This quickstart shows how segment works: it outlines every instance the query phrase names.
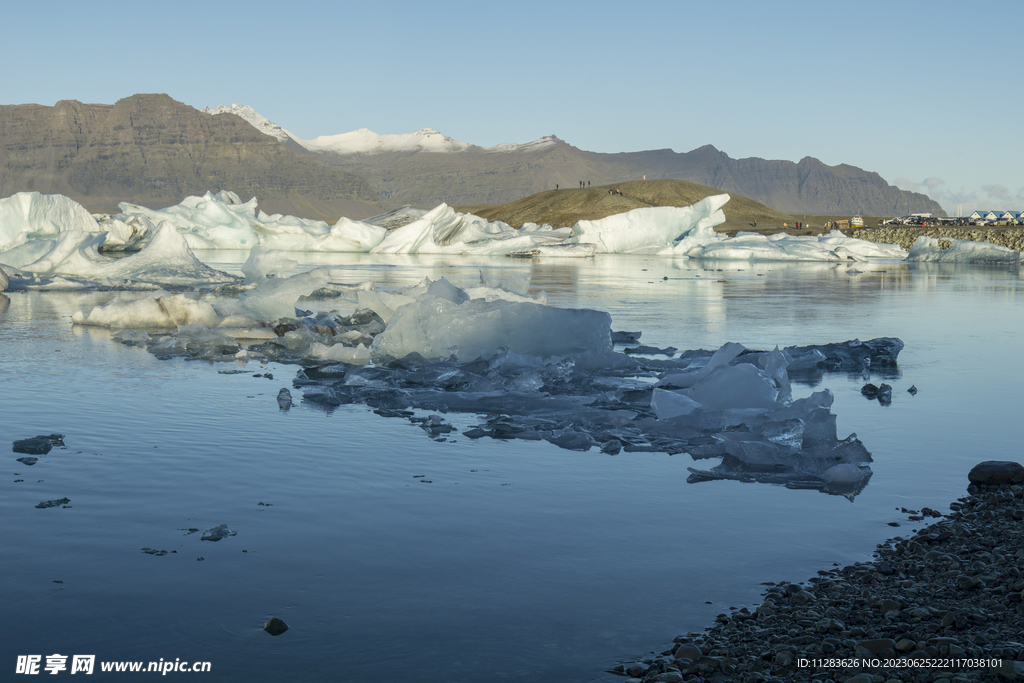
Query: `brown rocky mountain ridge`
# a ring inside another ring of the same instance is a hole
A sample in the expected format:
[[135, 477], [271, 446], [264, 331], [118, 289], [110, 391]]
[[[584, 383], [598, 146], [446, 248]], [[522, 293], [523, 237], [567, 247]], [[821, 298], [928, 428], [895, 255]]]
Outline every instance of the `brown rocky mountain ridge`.
[[211, 116], [161, 94], [138, 94], [109, 105], [62, 101], [51, 107], [33, 104], [0, 106], [0, 197], [24, 191], [66, 195], [93, 211], [114, 211], [122, 200], [159, 209], [179, 202], [187, 196], [230, 189], [246, 200], [256, 196], [263, 211], [334, 220], [340, 215], [368, 216], [381, 211], [375, 194], [363, 179], [288, 148], [236, 116]]
[[583, 181], [593, 187], [639, 180], [684, 180], [755, 200], [790, 215], [810, 215], [857, 214], [891, 216], [922, 212], [946, 215], [939, 204], [925, 195], [904, 191], [888, 184], [878, 174], [847, 165], [829, 166], [809, 156], [798, 163], [755, 158], [733, 159], [709, 145], [684, 153], [665, 150], [610, 154], [583, 151], [552, 136], [553, 144], [524, 147], [508, 153], [473, 147], [463, 152], [390, 152], [378, 154], [342, 154], [318, 151], [317, 156], [325, 162], [366, 178], [388, 210], [405, 205], [428, 208], [443, 202], [454, 205], [506, 204], [532, 194], [556, 189], [575, 189]]
[[25, 190], [68, 195], [92, 211], [114, 211], [121, 200], [160, 209], [207, 191], [233, 190], [244, 200], [257, 196], [261, 210], [332, 221], [343, 215], [355, 220], [407, 205], [429, 209], [441, 202], [463, 206], [500, 205], [554, 189], [574, 190], [582, 180], [595, 187], [641, 180], [679, 179], [731, 193], [733, 213], [741, 196], [760, 202], [784, 214], [863, 214], [888, 216], [924, 211], [942, 214], [940, 206], [926, 196], [891, 187], [879, 175], [846, 165], [828, 166], [810, 156], [799, 162], [733, 159], [710, 145], [682, 154], [668, 150], [607, 154], [583, 151], [552, 136], [550, 145], [527, 145], [501, 152], [475, 147], [456, 153], [394, 152], [372, 155], [301, 151], [264, 134], [234, 114], [210, 115], [161, 94], [138, 94], [109, 105], [62, 101], [51, 107], [40, 105], [0, 105], [0, 198]]

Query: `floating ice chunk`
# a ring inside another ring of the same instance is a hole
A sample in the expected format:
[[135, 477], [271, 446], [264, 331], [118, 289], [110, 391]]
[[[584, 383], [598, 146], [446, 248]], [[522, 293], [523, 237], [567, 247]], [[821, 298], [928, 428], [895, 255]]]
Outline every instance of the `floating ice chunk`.
[[750, 364], [741, 364], [733, 366], [723, 366], [715, 368], [704, 378], [692, 387], [689, 396], [709, 410], [746, 409], [773, 410], [781, 405], [777, 402], [778, 392], [771, 378], [758, 368]]
[[701, 407], [701, 404], [682, 393], [655, 388], [652, 394], [651, 407], [659, 420], [663, 420], [691, 414], [695, 410]]
[[43, 195], [38, 192], [20, 192], [0, 200], [0, 251], [5, 251], [35, 239], [53, 239], [66, 230], [97, 231], [99, 228], [95, 219], [83, 206], [63, 195]]
[[492, 278], [487, 278], [482, 270], [480, 273], [480, 278], [481, 284], [485, 287], [493, 289], [502, 289], [507, 291], [524, 297], [528, 295], [531, 278], [531, 273], [524, 271], [502, 271], [500, 277]]
[[501, 222], [491, 223], [481, 217], [457, 212], [446, 204], [441, 204], [418, 219], [408, 224], [390, 231], [381, 243], [372, 249], [371, 253], [423, 253], [500, 254], [536, 245], [535, 241], [527, 236], [520, 236], [517, 230]]
[[36, 261], [20, 268], [25, 272], [41, 275], [59, 274], [96, 280], [111, 279], [140, 281], [165, 285], [190, 285], [206, 283], [235, 283], [239, 278], [208, 267], [198, 260], [181, 237], [170, 224], [164, 223], [159, 226], [147, 246], [141, 252], [122, 258], [109, 258], [97, 252], [105, 237], [105, 233], [91, 233], [78, 230], [69, 230], [62, 232], [50, 250]]
[[848, 237], [839, 230], [835, 229], [826, 234], [816, 238], [820, 243], [834, 249], [838, 255], [841, 248], [846, 253], [856, 257], [852, 260], [863, 260], [869, 258], [894, 258], [901, 259], [906, 258], [908, 252], [895, 244], [876, 243], [866, 240]]
[[778, 400], [782, 403], [788, 403], [791, 397], [791, 386], [787, 370], [789, 362], [777, 346], [764, 359], [763, 368], [766, 374], [774, 380], [779, 390]]
[[330, 229], [329, 234], [320, 240], [315, 240], [312, 245], [313, 250], [339, 252], [368, 252], [382, 242], [388, 233], [386, 228], [341, 217]]
[[185, 355], [195, 359], [202, 359], [214, 361], [227, 360], [234, 360], [239, 349], [239, 345], [233, 340], [200, 324], [182, 325], [174, 332], [167, 336], [161, 338], [147, 347], [152, 354], [164, 356]]
[[147, 217], [139, 215], [132, 216], [97, 214], [93, 216], [97, 222], [99, 230], [107, 233], [106, 239], [100, 247], [105, 251], [123, 251], [138, 248], [155, 232], [155, 225]]
[[352, 347], [346, 346], [342, 344], [327, 345], [315, 342], [309, 345], [308, 356], [312, 358], [337, 361], [356, 364], [369, 362], [371, 358], [370, 350], [362, 344]]
[[119, 208], [125, 216], [139, 215], [144, 216], [156, 224], [167, 221], [180, 231], [192, 249], [233, 248], [250, 248], [260, 243], [255, 232], [257, 198], [243, 203], [237, 194], [229, 191], [223, 191], [215, 195], [209, 192], [201, 197], [193, 196], [187, 197], [177, 205], [155, 211], [139, 205], [120, 203]]
[[502, 347], [523, 354], [549, 356], [610, 349], [610, 316], [603, 312], [580, 309], [562, 309], [531, 303], [471, 300], [458, 304], [446, 298], [425, 297], [396, 310], [383, 333], [378, 335], [371, 346], [372, 356], [400, 358], [415, 351], [426, 358], [446, 358], [454, 354], [462, 362], [493, 355]]
[[286, 277], [298, 267], [298, 262], [287, 257], [283, 251], [275, 250], [262, 246], [254, 246], [251, 250], [249, 256], [241, 268], [245, 276], [245, 284], [259, 284], [272, 277]]
[[676, 241], [686, 233], [698, 227], [709, 229], [726, 221], [721, 209], [730, 199], [728, 194], [706, 197], [690, 207], [656, 207], [642, 208], [596, 220], [582, 220], [573, 225], [573, 237], [567, 241], [574, 244], [585, 243], [595, 244], [598, 253], [652, 253], [671, 248]]
[[445, 277], [430, 283], [424, 296], [436, 299], [443, 299], [459, 305], [471, 299], [467, 293], [463, 290], [450, 283]]
[[[918, 237], [912, 246], [907, 260], [914, 261], [972, 263], [1022, 263], [1022, 253], [1008, 248], [986, 242], [967, 241], [950, 238], [937, 239], [922, 235]], [[950, 247], [943, 249], [942, 242], [947, 242]]]
[[286, 278], [277, 278], [269, 280], [234, 299], [225, 300], [217, 305], [218, 312], [222, 315], [235, 314], [244, 315], [260, 321], [275, 321], [282, 318], [295, 316], [295, 305], [300, 297], [309, 295], [328, 284], [329, 276], [329, 268], [319, 268], [314, 270]]
[[14, 268], [18, 268], [34, 262], [41, 258], [52, 249], [56, 242], [54, 239], [33, 239], [24, 243], [5, 251], [0, 251], [0, 259], [6, 264]]
[[131, 328], [122, 330], [111, 335], [112, 338], [125, 344], [132, 345], [146, 344], [151, 341], [151, 336], [145, 331], [130, 329]]
[[672, 253], [692, 258], [767, 261], [861, 261], [871, 258], [904, 258], [907, 252], [894, 245], [878, 244], [864, 240], [847, 237], [837, 230], [823, 236], [793, 236], [783, 233], [767, 236], [756, 233], [740, 232], [732, 238], [706, 230], [702, 231], [695, 230], [688, 234], [672, 249]]
[[746, 349], [743, 345], [733, 342], [727, 342], [714, 353], [709, 359], [695, 359], [691, 366], [682, 372], [668, 374], [658, 382], [658, 386], [672, 386], [682, 388], [692, 387], [698, 382], [707, 377], [710, 372], [716, 368], [728, 365]]
[[161, 289], [145, 297], [136, 299], [119, 296], [105, 305], [94, 307], [88, 315], [80, 311], [73, 314], [72, 323], [114, 328], [139, 327], [150, 329], [169, 328], [196, 323], [209, 327], [215, 327], [220, 321], [220, 317], [209, 303], [191, 298], [185, 295], [173, 295]]
[[369, 309], [376, 313], [386, 324], [389, 320], [397, 307], [416, 302], [415, 298], [401, 294], [371, 291], [357, 291], [357, 304], [360, 309]]
[[870, 470], [851, 463], [840, 463], [829, 468], [823, 472], [821, 476], [830, 483], [850, 485], [859, 483], [871, 474]]

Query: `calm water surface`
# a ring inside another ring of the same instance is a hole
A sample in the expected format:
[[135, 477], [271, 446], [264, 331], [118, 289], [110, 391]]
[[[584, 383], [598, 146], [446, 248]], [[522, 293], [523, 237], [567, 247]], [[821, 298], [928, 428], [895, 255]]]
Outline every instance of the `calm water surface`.
[[[407, 421], [379, 417], [364, 406], [342, 406], [329, 413], [301, 404], [280, 412], [274, 396], [294, 378], [294, 366], [248, 364], [249, 374], [223, 375], [207, 363], [156, 359], [145, 351], [113, 342], [108, 331], [71, 326], [70, 315], [112, 299], [112, 293], [9, 292], [0, 302], [0, 443], [51, 432], [64, 433], [66, 444], [27, 468], [9, 451], [0, 485], [0, 563], [5, 577], [4, 614], [12, 627], [0, 647], [0, 666], [11, 673], [18, 654], [95, 654], [98, 660], [206, 660], [213, 666], [203, 680], [544, 681], [618, 680], [602, 669], [665, 647], [676, 634], [702, 629], [729, 606], [758, 604], [762, 581], [804, 580], [820, 569], [869, 558], [875, 544], [916, 527], [896, 507], [941, 509], [964, 492], [968, 468], [983, 459], [1019, 459], [1024, 423], [1020, 418], [1022, 274], [1017, 269], [887, 263], [849, 268], [820, 264], [708, 264], [643, 257], [529, 262], [472, 259], [309, 254], [306, 265], [335, 265], [336, 279], [393, 288], [443, 276], [463, 287], [506, 269], [528, 269], [554, 305], [609, 310], [615, 329], [642, 330], [647, 345], [710, 349], [732, 340], [756, 348], [897, 336], [906, 342], [898, 373], [870, 378], [895, 387], [891, 407], [861, 397], [861, 375], [827, 374], [817, 387], [795, 386], [796, 397], [827, 386], [834, 394], [840, 437], [855, 431], [874, 456], [873, 478], [855, 500], [769, 485], [724, 482], [686, 483], [687, 466], [708, 467], [681, 454], [567, 452], [544, 442], [432, 441]], [[186, 530], [226, 524], [239, 535], [211, 544]], [[237, 271], [245, 253], [209, 252], [201, 256], [216, 267]], [[291, 630], [274, 639], [260, 629], [270, 615], [285, 619]], [[67, 496], [72, 508], [35, 509], [36, 502]], [[140, 552], [142, 546], [178, 552], [159, 557]], [[457, 427], [476, 423], [473, 417], [454, 417]]]

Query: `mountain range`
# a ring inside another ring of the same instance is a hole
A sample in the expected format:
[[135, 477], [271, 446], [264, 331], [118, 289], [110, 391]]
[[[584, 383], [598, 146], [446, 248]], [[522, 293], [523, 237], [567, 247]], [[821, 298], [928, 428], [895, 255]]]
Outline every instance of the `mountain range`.
[[646, 179], [682, 179], [759, 201], [785, 214], [835, 214], [898, 215], [919, 212], [943, 213], [938, 204], [923, 194], [904, 191], [886, 183], [878, 174], [847, 165], [829, 166], [809, 156], [796, 163], [755, 158], [735, 159], [709, 145], [681, 154], [668, 149], [614, 154], [583, 151], [552, 135], [524, 144], [509, 143], [486, 148], [459, 141], [430, 128], [400, 135], [379, 135], [367, 129], [303, 140], [243, 104], [198, 110], [160, 94], [138, 94], [109, 105], [62, 101], [53, 105], [0, 105], [0, 197], [26, 190], [65, 194], [94, 211], [112, 211], [121, 200], [156, 207], [177, 203], [186, 196], [227, 189], [247, 198], [258, 196], [262, 210], [333, 221], [341, 214], [356, 219], [407, 205], [429, 209], [441, 202], [457, 205], [505, 204], [548, 189], [579, 187], [579, 183], [601, 186]]
[[831, 167], [810, 156], [797, 162], [753, 158], [733, 159], [709, 144], [684, 154], [669, 149], [613, 154], [583, 151], [552, 135], [524, 144], [504, 144], [486, 148], [455, 140], [429, 128], [402, 135], [379, 135], [366, 129], [306, 141], [271, 122], [250, 107], [238, 104], [203, 110], [212, 114], [233, 113], [284, 142], [300, 146], [330, 165], [342, 168], [366, 179], [389, 209], [403, 204], [426, 207], [442, 202], [459, 205], [504, 204], [558, 186], [577, 187], [580, 180], [593, 186], [645, 179], [680, 179], [748, 197], [789, 215], [819, 215], [858, 214], [884, 216], [926, 212], [945, 215], [939, 204], [923, 194], [904, 191], [889, 184], [877, 174], [844, 164]]

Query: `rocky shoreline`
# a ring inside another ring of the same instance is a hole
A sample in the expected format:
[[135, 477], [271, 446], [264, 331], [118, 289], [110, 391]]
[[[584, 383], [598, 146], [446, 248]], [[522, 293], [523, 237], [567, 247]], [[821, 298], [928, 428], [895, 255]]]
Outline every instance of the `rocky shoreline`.
[[962, 240], [988, 242], [1018, 251], [1024, 250], [1024, 228], [1013, 228], [999, 227], [987, 228], [944, 226], [927, 228], [917, 227], [894, 226], [890, 227], [867, 228], [854, 230], [851, 236], [857, 238], [883, 244], [897, 244], [908, 251], [917, 238], [922, 235], [934, 238], [951, 238]]
[[1024, 486], [1024, 466], [1007, 461], [978, 464], [970, 473], [969, 495], [951, 503], [948, 516], [926, 508], [910, 519], [942, 518], [908, 537], [895, 537], [877, 547], [874, 560], [819, 573], [805, 583], [767, 583], [763, 603], [752, 611], [745, 607], [717, 617], [716, 623], [704, 632], [677, 636], [670, 648], [655, 656], [609, 669], [629, 682], [698, 683], [724, 681], [755, 683], [802, 681], [825, 683], [951, 682], [1024, 680]]

